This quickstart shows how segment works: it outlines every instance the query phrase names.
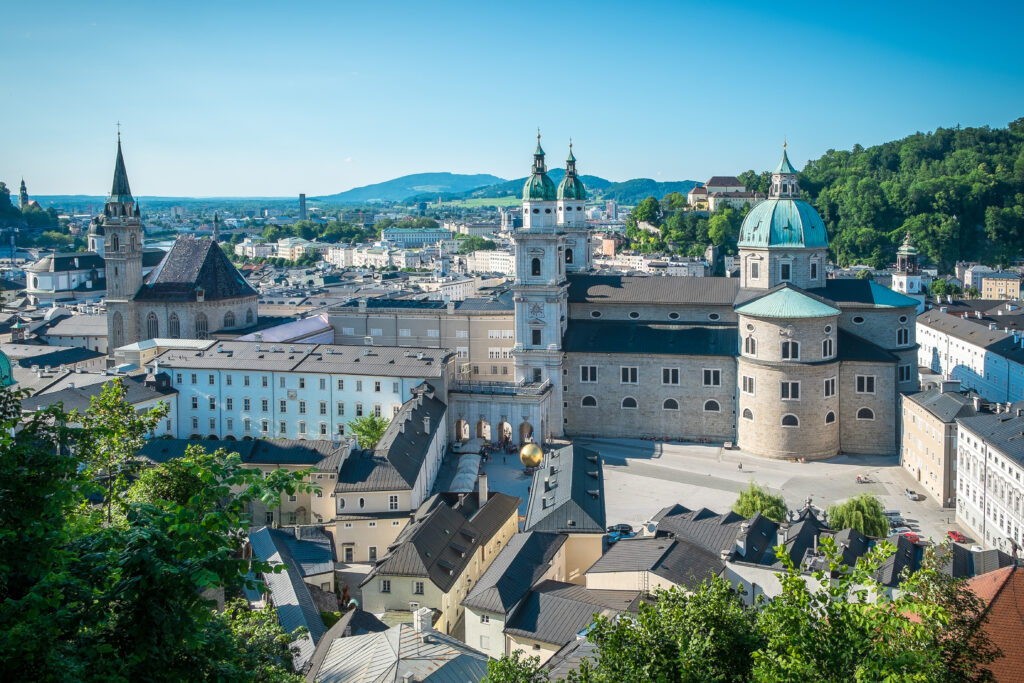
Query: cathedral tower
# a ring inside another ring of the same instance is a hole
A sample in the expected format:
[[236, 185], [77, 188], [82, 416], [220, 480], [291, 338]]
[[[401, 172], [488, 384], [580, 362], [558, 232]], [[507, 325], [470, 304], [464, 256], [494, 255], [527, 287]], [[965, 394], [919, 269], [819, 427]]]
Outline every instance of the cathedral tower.
[[19, 195], [19, 204], [18, 208], [23, 211], [27, 207], [29, 203], [29, 199], [25, 182], [23, 178], [22, 178], [20, 186]]
[[142, 285], [142, 227], [140, 210], [132, 196], [124, 163], [119, 134], [115, 168], [111, 192], [105, 204], [103, 215], [94, 219], [96, 230], [105, 236], [105, 266], [108, 337], [110, 352], [118, 347], [138, 341], [138, 325], [132, 300]]
[[565, 259], [566, 236], [556, 217], [557, 192], [553, 181], [547, 176], [544, 152], [538, 139], [532, 170], [523, 188], [523, 227], [514, 233], [517, 274], [513, 289], [514, 293], [516, 324], [515, 364], [517, 381], [540, 383], [550, 381], [553, 391], [548, 424], [541, 425], [535, 439], [539, 441], [550, 435], [562, 435], [561, 371], [562, 359], [561, 345], [567, 322], [567, 287]]
[[585, 271], [591, 270], [591, 254], [589, 236], [584, 214], [586, 195], [585, 187], [577, 174], [575, 157], [572, 150], [572, 142], [570, 141], [568, 157], [566, 161], [566, 175], [557, 188], [557, 216], [559, 225], [566, 234], [564, 257], [566, 270], [570, 272]]

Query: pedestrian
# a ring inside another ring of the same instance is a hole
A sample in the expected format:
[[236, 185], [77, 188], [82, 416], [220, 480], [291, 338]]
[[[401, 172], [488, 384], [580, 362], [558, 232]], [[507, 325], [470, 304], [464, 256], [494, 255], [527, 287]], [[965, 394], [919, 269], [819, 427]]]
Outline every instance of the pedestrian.
[[738, 470], [741, 471], [742, 471], [743, 468], [742, 463], [739, 463], [738, 466]]

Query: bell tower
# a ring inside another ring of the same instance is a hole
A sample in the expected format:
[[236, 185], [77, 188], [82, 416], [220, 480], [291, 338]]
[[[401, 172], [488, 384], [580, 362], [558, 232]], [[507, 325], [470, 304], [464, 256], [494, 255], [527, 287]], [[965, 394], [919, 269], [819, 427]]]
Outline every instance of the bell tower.
[[524, 225], [513, 234], [516, 262], [516, 279], [513, 287], [516, 325], [516, 343], [514, 349], [516, 381], [534, 384], [551, 383], [553, 392], [547, 429], [554, 435], [562, 435], [562, 355], [561, 344], [567, 322], [567, 298], [568, 282], [566, 277], [565, 256], [566, 234], [556, 219], [556, 187], [548, 176], [539, 134], [532, 171], [523, 188], [523, 209]]
[[925, 295], [918, 264], [918, 250], [913, 243], [910, 233], [907, 232], [903, 242], [897, 251], [897, 266], [892, 275], [892, 289], [918, 300], [918, 313], [923, 312]]
[[104, 254], [107, 297], [108, 348], [111, 355], [118, 347], [138, 341], [138, 327], [133, 299], [142, 285], [142, 227], [140, 210], [131, 193], [123, 158], [120, 137], [118, 133], [117, 155], [111, 192], [105, 204], [102, 216], [95, 218], [105, 237]]
[[586, 198], [586, 189], [577, 174], [575, 158], [570, 140], [565, 176], [557, 189], [557, 212], [558, 224], [566, 234], [566, 241], [564, 255], [565, 267], [568, 272], [585, 272], [591, 269], [590, 235], [586, 224], [584, 211]]

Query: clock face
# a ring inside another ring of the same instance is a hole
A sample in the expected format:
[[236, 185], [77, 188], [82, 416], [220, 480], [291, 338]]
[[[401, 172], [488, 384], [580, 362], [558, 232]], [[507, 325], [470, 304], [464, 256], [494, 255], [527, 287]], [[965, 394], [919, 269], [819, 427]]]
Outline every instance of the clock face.
[[543, 306], [539, 303], [534, 303], [530, 305], [529, 311], [530, 315], [537, 317], [543, 317]]

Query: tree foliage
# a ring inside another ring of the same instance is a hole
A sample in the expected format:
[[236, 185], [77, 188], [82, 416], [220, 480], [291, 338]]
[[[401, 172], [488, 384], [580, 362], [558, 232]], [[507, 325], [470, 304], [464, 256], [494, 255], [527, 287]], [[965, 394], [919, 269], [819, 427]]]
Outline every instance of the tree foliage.
[[494, 250], [498, 247], [494, 241], [478, 236], [469, 236], [459, 240], [458, 254], [467, 254], [479, 250]]
[[751, 479], [747, 489], [743, 490], [731, 510], [744, 517], [750, 518], [759, 513], [766, 518], [780, 523], [785, 521], [788, 510], [783, 496], [771, 494], [767, 489], [759, 486]]
[[888, 522], [884, 515], [884, 509], [878, 498], [869, 494], [863, 494], [849, 499], [838, 505], [830, 506], [827, 511], [828, 524], [833, 528], [840, 529], [852, 528], [867, 536], [880, 537], [888, 536], [889, 530]]
[[[195, 446], [171, 467], [189, 487], [154, 485], [174, 478], [143, 476], [128, 495], [107, 476], [96, 486], [88, 468], [80, 468], [81, 457], [88, 453], [105, 473], [125, 474], [127, 447], [110, 442], [127, 427], [104, 423], [104, 419], [137, 421], [131, 406], [118, 407], [110, 393], [88, 417], [89, 427], [79, 426], [56, 405], [21, 419], [19, 393], [0, 389], [0, 667], [7, 680], [132, 681], [137, 680], [293, 680], [288, 647], [291, 638], [265, 620], [261, 628], [236, 609], [217, 615], [202, 592], [213, 587], [231, 593], [239, 591], [248, 572], [275, 571], [267, 564], [243, 559], [241, 552], [253, 502], [275, 503], [282, 494], [313, 488], [298, 474], [279, 469], [265, 478], [259, 471], [243, 467], [239, 456], [222, 450], [210, 455]], [[109, 517], [92, 514], [94, 496], [118, 498]], [[102, 443], [119, 449], [117, 457], [98, 460], [90, 450]]]
[[379, 417], [375, 415], [369, 415], [364, 417], [351, 420], [348, 424], [349, 431], [356, 435], [358, 438], [360, 448], [367, 449], [373, 449], [377, 444], [383, 435], [390, 421], [387, 418]]

